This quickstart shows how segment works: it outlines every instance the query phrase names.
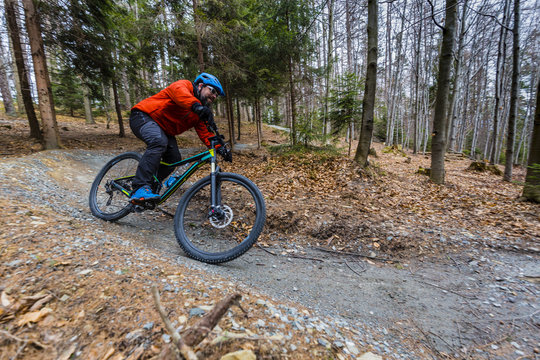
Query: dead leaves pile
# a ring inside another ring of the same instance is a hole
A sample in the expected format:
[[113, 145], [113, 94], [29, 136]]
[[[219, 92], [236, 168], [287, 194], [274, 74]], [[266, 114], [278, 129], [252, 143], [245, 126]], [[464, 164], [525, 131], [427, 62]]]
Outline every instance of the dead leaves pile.
[[[445, 185], [435, 185], [424, 175], [415, 172], [420, 167], [430, 167], [429, 156], [409, 154], [406, 158], [401, 152], [383, 152], [381, 144], [375, 144], [379, 157], [371, 159], [371, 167], [366, 170], [361, 169], [351, 160], [343, 156], [330, 156], [311, 153], [282, 156], [266, 154], [237, 155], [231, 170], [242, 174], [254, 181], [264, 194], [267, 204], [267, 227], [261, 241], [268, 244], [293, 236], [295, 240], [306, 245], [333, 245], [336, 250], [370, 252], [396, 257], [416, 256], [420, 254], [435, 256], [449, 251], [460, 252], [466, 244], [484, 246], [487, 242], [500, 242], [526, 249], [538, 248], [537, 240], [540, 236], [540, 209], [538, 204], [519, 201], [521, 185], [503, 182], [502, 178], [489, 173], [468, 172], [469, 160], [463, 157], [450, 157], [445, 164], [447, 173]], [[516, 168], [514, 172], [517, 181], [524, 177], [524, 169]]]
[[[103, 232], [103, 224], [81, 223], [59, 214], [48, 207], [11, 200], [0, 200], [3, 213], [0, 222], [0, 257], [0, 354], [0, 358], [49, 359], [67, 360], [73, 357], [87, 359], [116, 360], [159, 359], [167, 346], [166, 332], [152, 303], [149, 284], [157, 284], [160, 289], [163, 305], [177, 328], [188, 329], [198, 322], [200, 314], [192, 314], [191, 309], [207, 312], [229, 292], [235, 290], [236, 285], [198, 270], [185, 268], [170, 259], [165, 259], [160, 251], [137, 247], [147, 235], [142, 234], [130, 245], [115, 236], [114, 231]], [[320, 358], [331, 351], [312, 341], [307, 345], [304, 341], [305, 333], [299, 332], [289, 322], [282, 327], [267, 314], [268, 306], [277, 307], [271, 300], [251, 291], [243, 291], [241, 305], [247, 314], [235, 307], [229, 311], [200, 346], [200, 358], [217, 359], [230, 352], [254, 353], [263, 358], [280, 353], [286, 341], [285, 334], [294, 334], [291, 340], [299, 344], [294, 356], [299, 359]], [[314, 339], [324, 335], [315, 329], [311, 334]], [[264, 328], [258, 325], [259, 318], [265, 323]]]

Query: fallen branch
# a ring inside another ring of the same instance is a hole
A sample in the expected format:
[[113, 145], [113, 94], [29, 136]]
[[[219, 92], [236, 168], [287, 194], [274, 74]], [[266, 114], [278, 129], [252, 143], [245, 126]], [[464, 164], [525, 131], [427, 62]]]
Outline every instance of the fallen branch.
[[47, 303], [55, 297], [51, 294], [49, 294], [37, 301], [30, 307], [29, 311], [35, 311], [41, 309], [41, 307]]
[[289, 254], [287, 256], [295, 258], [303, 259], [308, 260], [318, 261], [321, 262], [326, 262], [323, 259], [311, 257], [299, 255]]
[[182, 335], [186, 345], [194, 347], [200, 343], [218, 323], [232, 305], [239, 305], [238, 301], [241, 299], [241, 295], [237, 293], [228, 296], [215, 305], [213, 309], [205, 315], [194, 325], [185, 330]]
[[283, 341], [283, 336], [277, 335], [268, 336], [264, 336], [244, 334], [233, 333], [226, 331], [221, 334], [219, 334], [216, 338], [212, 340], [211, 345], [219, 344], [230, 339], [250, 340], [255, 341]]
[[6, 331], [2, 330], [0, 330], [0, 334], [9, 339], [26, 344], [30, 343], [31, 344], [39, 348], [45, 349], [47, 346], [37, 341], [29, 339], [28, 340], [22, 339]]
[[512, 318], [500, 318], [482, 319], [476, 320], [476, 322], [480, 322], [487, 321], [491, 322], [492, 321], [504, 321], [502, 322], [510, 321], [523, 320], [527, 319], [532, 318], [539, 313], [540, 313], [540, 310], [536, 310], [536, 311], [530, 314], [522, 316], [520, 316]]
[[[345, 263], [350, 270], [356, 274], [360, 276], [361, 276], [361, 273], [360, 273], [356, 271], [349, 265], [347, 261], [345, 261]], [[363, 268], [361, 272], [365, 272], [366, 270], [366, 268]]]
[[257, 247], [270, 254], [274, 256], [277, 256], [277, 254], [269, 250], [268, 250], [260, 245], [258, 244], [256, 244]]
[[417, 281], [424, 284], [440, 289], [468, 299], [475, 299], [475, 297], [462, 294], [452, 290], [445, 288], [441, 286], [417, 279], [414, 279]]
[[165, 325], [166, 330], [171, 334], [171, 338], [173, 343], [184, 358], [188, 360], [196, 360], [198, 359], [192, 348], [185, 343], [180, 336], [176, 331], [167, 316], [160, 302], [160, 298], [159, 293], [157, 288], [154, 284], [151, 289], [156, 308], [161, 318]]

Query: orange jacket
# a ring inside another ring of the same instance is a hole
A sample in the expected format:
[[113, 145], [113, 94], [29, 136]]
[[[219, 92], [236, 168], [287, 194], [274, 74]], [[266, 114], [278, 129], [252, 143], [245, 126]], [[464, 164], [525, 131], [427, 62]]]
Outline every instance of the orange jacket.
[[193, 84], [188, 80], [180, 80], [173, 83], [158, 93], [136, 104], [132, 109], [138, 109], [148, 114], [153, 120], [157, 122], [166, 133], [173, 136], [178, 135], [194, 127], [201, 140], [210, 148], [210, 142], [208, 139], [215, 135], [208, 131], [204, 122], [191, 109], [194, 103], [201, 103], [194, 95], [194, 91]]

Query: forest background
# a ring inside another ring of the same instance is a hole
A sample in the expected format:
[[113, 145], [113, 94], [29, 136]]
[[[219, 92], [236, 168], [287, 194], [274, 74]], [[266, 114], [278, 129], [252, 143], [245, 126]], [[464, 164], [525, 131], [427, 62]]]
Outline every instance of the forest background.
[[[536, 272], [514, 283], [494, 274], [511, 274], [515, 257], [535, 269], [538, 253], [538, 205], [518, 200], [525, 182], [525, 199], [540, 201], [540, 125], [538, 100], [540, 11], [538, 0], [424, 1], [324, 0], [137, 1], [75, 0], [59, 1], [3, 0], [0, 28], [0, 89], [6, 116], [0, 122], [4, 198], [2, 202], [2, 259], [2, 320], [7, 324], [1, 334], [9, 356], [46, 357], [40, 345], [59, 344], [51, 354], [88, 354], [153, 356], [163, 352], [159, 325], [138, 340], [154, 346], [135, 345], [123, 339], [146, 325], [131, 315], [142, 309], [151, 323], [160, 321], [148, 306], [147, 285], [165, 275], [202, 294], [208, 286], [201, 274], [185, 276], [165, 253], [176, 255], [178, 248], [165, 242], [169, 235], [138, 234], [133, 250], [116, 239], [128, 228], [87, 219], [86, 188], [65, 178], [91, 180], [102, 163], [82, 152], [39, 152], [43, 149], [73, 149], [142, 150], [142, 146], [125, 125], [131, 106], [181, 78], [193, 79], [201, 70], [217, 75], [228, 96], [217, 103], [218, 123], [236, 148], [232, 170], [252, 178], [267, 197], [268, 219], [257, 248], [249, 252], [244, 259], [266, 253], [269, 259], [293, 258], [327, 265], [313, 245], [338, 254], [360, 254], [378, 274], [388, 267], [404, 272], [403, 278], [414, 278], [418, 267], [443, 264], [465, 274], [486, 272], [481, 282], [508, 286], [507, 290], [487, 291], [485, 286], [471, 287], [465, 297], [460, 276], [451, 284], [432, 280], [428, 288], [464, 301], [464, 318], [470, 306], [478, 318], [512, 319], [498, 322], [489, 333], [462, 322], [453, 336], [415, 331], [415, 323], [404, 323], [410, 346], [443, 359], [443, 351], [473, 358], [476, 350], [498, 353], [502, 359], [517, 351], [538, 354], [538, 345], [523, 341], [521, 351], [509, 341], [528, 339], [539, 325], [526, 306], [538, 303]], [[107, 271], [145, 252], [144, 266], [156, 266], [140, 276], [128, 267], [111, 272], [126, 282], [115, 290], [103, 286], [113, 278]], [[47, 300], [56, 314], [35, 320], [42, 323], [31, 329], [25, 321], [31, 304], [16, 308], [31, 295], [31, 301]], [[317, 331], [312, 341], [298, 348], [299, 358], [318, 358], [335, 350], [314, 339], [325, 331]], [[248, 308], [252, 316], [241, 325], [259, 330], [258, 320], [271, 321], [255, 295], [249, 293]], [[114, 297], [121, 321], [104, 324], [99, 315]], [[168, 308], [194, 301], [191, 295], [164, 292]], [[505, 164], [504, 183], [498, 175], [465, 171], [471, 163], [497, 171]], [[375, 304], [392, 308], [396, 303], [373, 290], [361, 293], [364, 300], [373, 294]], [[200, 145], [194, 133], [178, 137], [182, 150]], [[169, 221], [151, 213], [144, 223], [168, 229]], [[89, 237], [103, 245], [82, 253], [77, 247]], [[257, 258], [247, 273], [271, 273]], [[86, 334], [79, 348], [66, 343], [83, 329]], [[70, 210], [61, 214], [56, 211], [55, 196]], [[215, 305], [223, 294], [215, 288], [209, 296]], [[517, 302], [525, 307], [509, 313], [507, 305]], [[263, 123], [287, 129], [284, 133], [269, 130]], [[280, 352], [279, 342], [261, 354]], [[95, 339], [86, 327], [104, 330]], [[292, 282], [294, 293], [304, 293], [299, 282]], [[62, 328], [61, 335], [48, 336], [51, 328]], [[427, 329], [435, 331], [449, 321], [444, 320]], [[383, 294], [400, 302], [400, 293]], [[68, 190], [58, 190], [55, 175]], [[154, 250], [148, 238], [166, 249]], [[430, 180], [416, 172], [431, 170]], [[293, 341], [306, 342], [301, 331]], [[490, 263], [491, 252], [503, 255]], [[50, 166], [43, 177], [36, 177], [45, 166]], [[368, 341], [361, 351], [374, 350]], [[515, 319], [526, 323], [515, 328]], [[408, 297], [407, 310], [414, 307]]]
[[[230, 139], [241, 139], [241, 119], [290, 127], [290, 144], [325, 145], [343, 136], [348, 143], [350, 156], [353, 139], [360, 139], [354, 159], [366, 166], [370, 142], [375, 138], [415, 153], [433, 152], [431, 179], [436, 183], [444, 183], [444, 155], [447, 151], [462, 153], [473, 159], [506, 164], [505, 180], [512, 181], [512, 166], [538, 163], [538, 146], [533, 144], [536, 85], [538, 78], [539, 9], [537, 0], [429, 1], [319, 1], [291, 0], [274, 2], [250, 0], [218, 1], [37, 1], [5, 0], [0, 41], [0, 87], [8, 115], [27, 113], [32, 137], [41, 140], [47, 149], [61, 146], [55, 112], [72, 115], [84, 112], [87, 124], [99, 115], [120, 123], [119, 137], [125, 134], [123, 120], [132, 105], [181, 78], [193, 79], [201, 70], [212, 73], [222, 80], [228, 98], [217, 107], [220, 114], [228, 118]], [[536, 164], [527, 180], [538, 184], [538, 170]], [[41, 123], [37, 120], [32, 104], [39, 98]], [[526, 196], [538, 199], [537, 191]]]

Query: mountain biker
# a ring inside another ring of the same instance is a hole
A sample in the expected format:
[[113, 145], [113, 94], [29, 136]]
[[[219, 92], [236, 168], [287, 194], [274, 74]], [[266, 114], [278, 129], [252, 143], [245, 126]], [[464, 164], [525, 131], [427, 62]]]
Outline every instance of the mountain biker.
[[[215, 129], [214, 116], [209, 106], [215, 101], [218, 95], [225, 96], [223, 89], [217, 77], [207, 73], [200, 73], [193, 83], [189, 80], [180, 80], [173, 83], [158, 93], [138, 103], [132, 108], [130, 118], [130, 126], [134, 134], [140, 139], [146, 143], [147, 147], [139, 163], [133, 183], [134, 192], [131, 197], [131, 202], [154, 201], [159, 199], [161, 195], [153, 193], [150, 185], [154, 174], [161, 181], [171, 174], [174, 168], [159, 165], [161, 160], [168, 163], [180, 162], [181, 157], [175, 137], [189, 129], [194, 128], [202, 142], [210, 148], [209, 138], [215, 135], [208, 130]], [[223, 146], [217, 149], [220, 154], [226, 157], [226, 150]]]

